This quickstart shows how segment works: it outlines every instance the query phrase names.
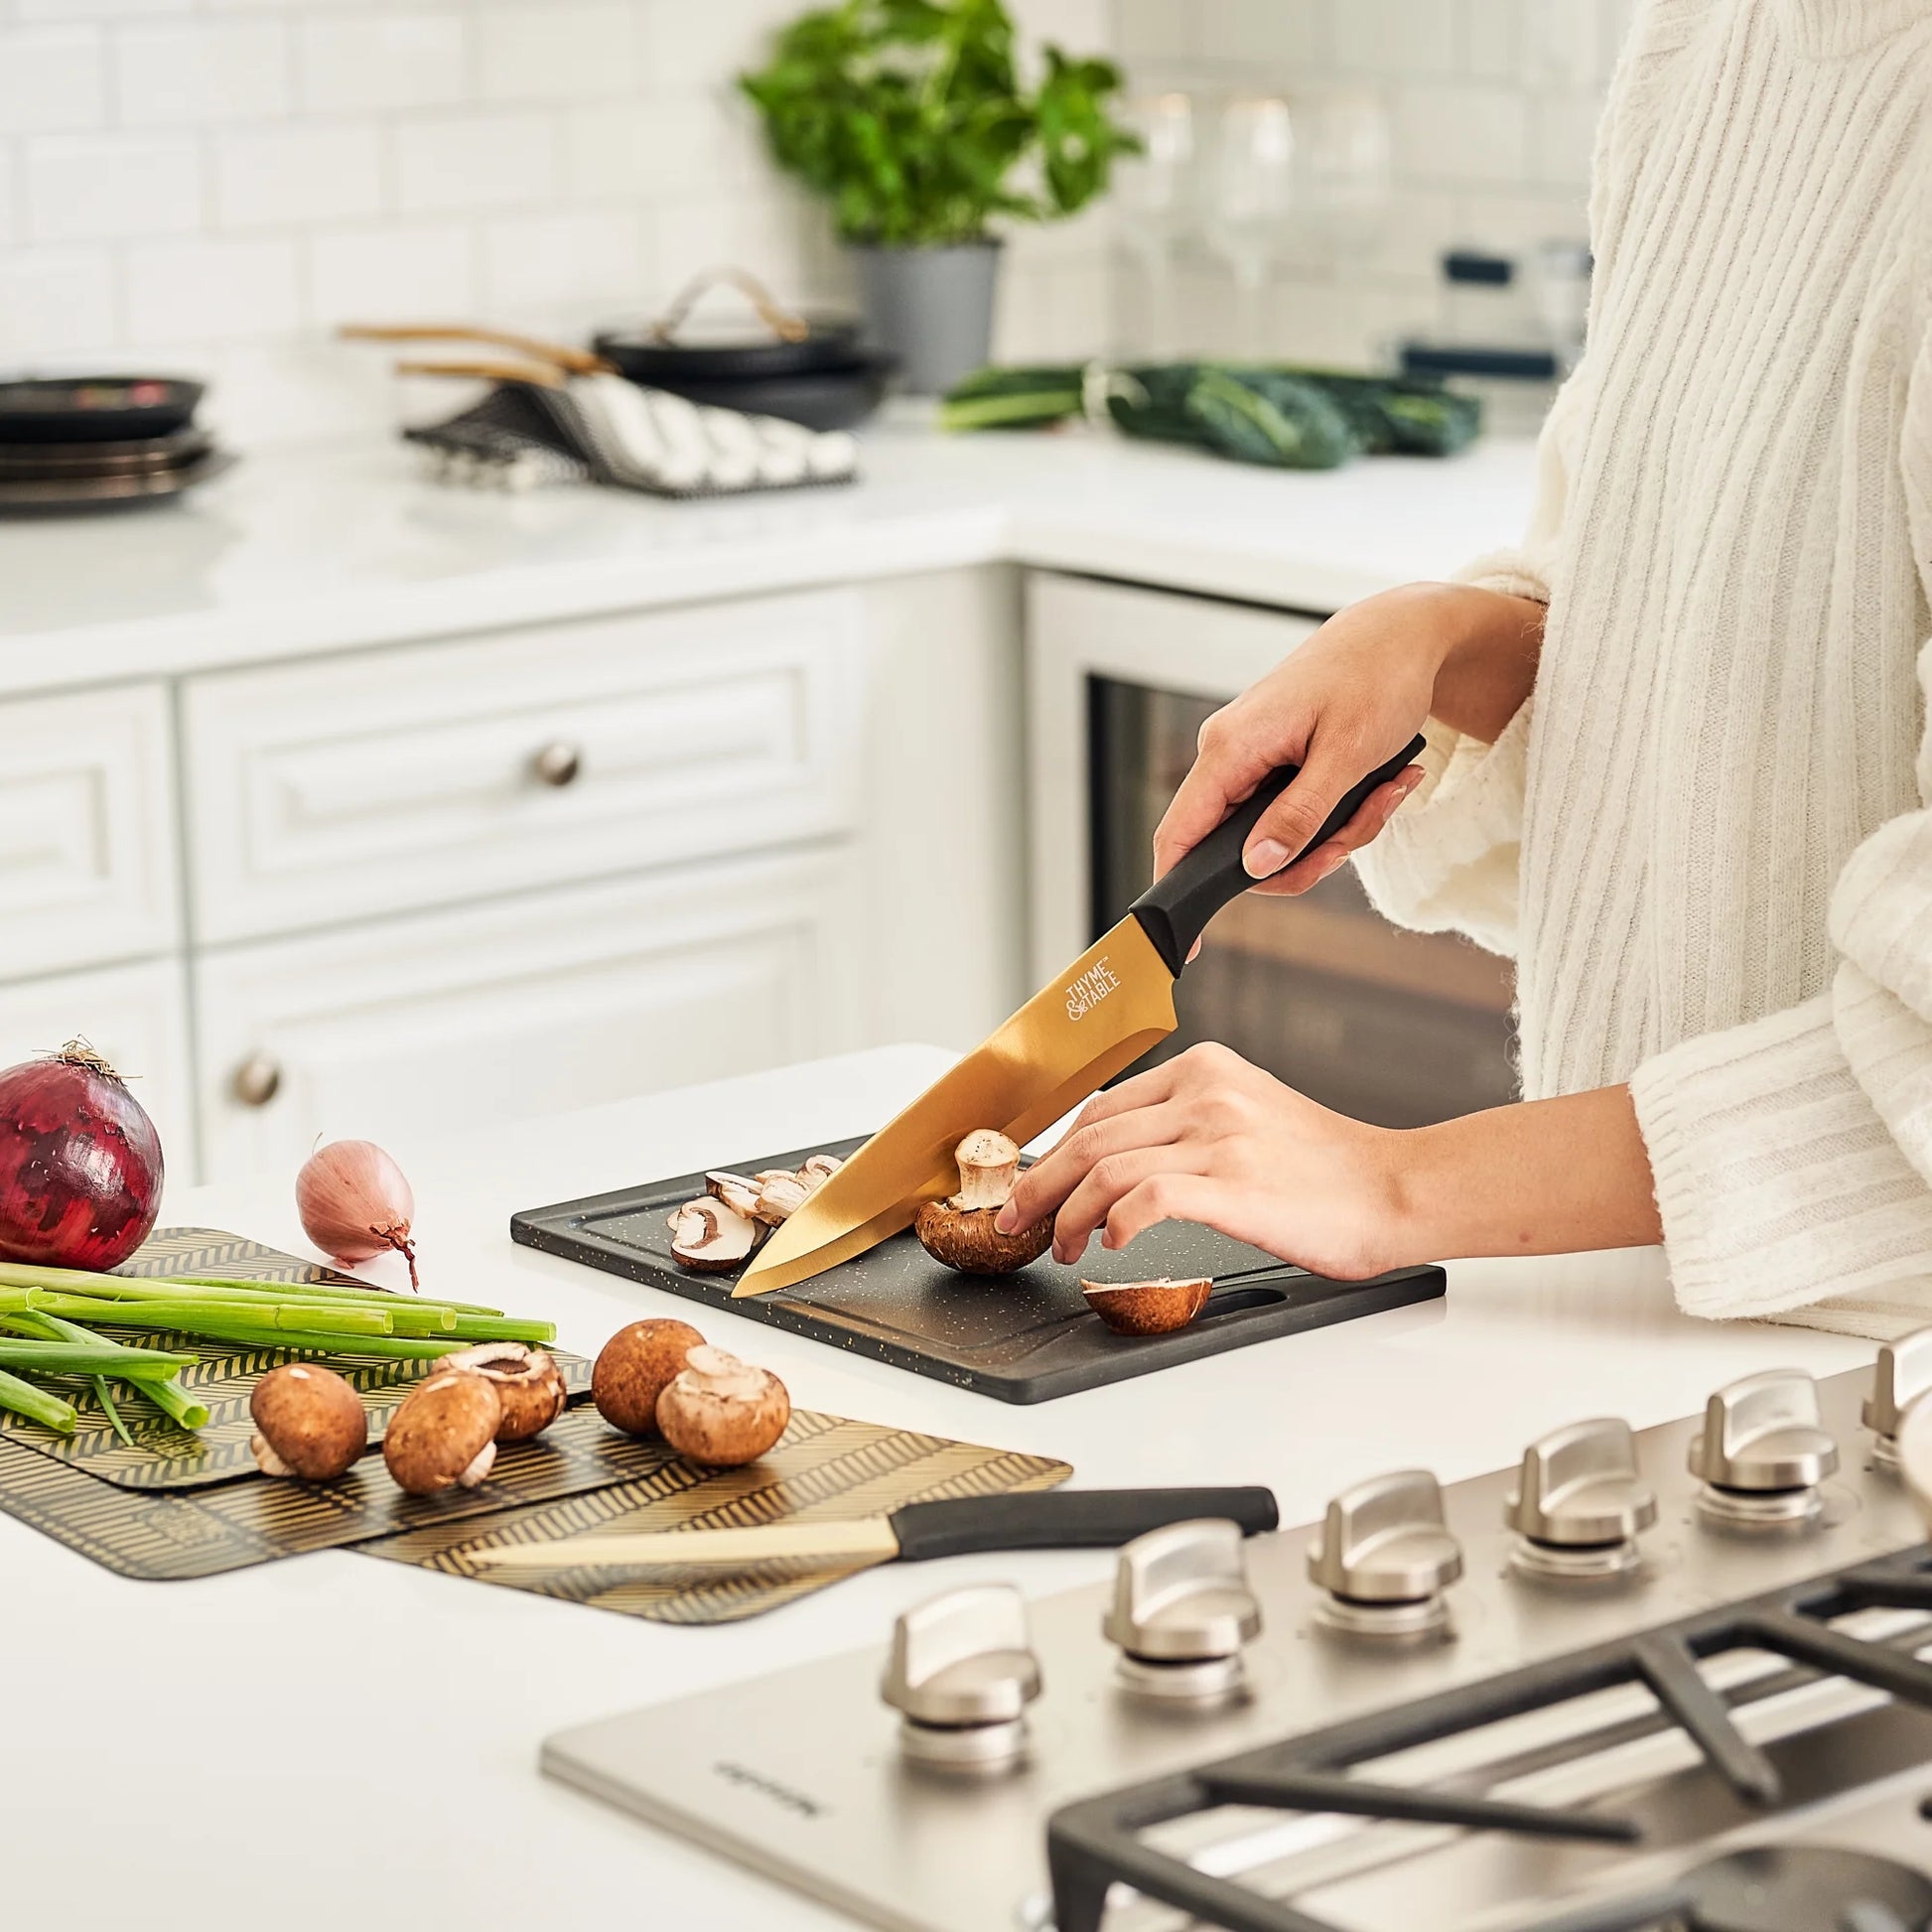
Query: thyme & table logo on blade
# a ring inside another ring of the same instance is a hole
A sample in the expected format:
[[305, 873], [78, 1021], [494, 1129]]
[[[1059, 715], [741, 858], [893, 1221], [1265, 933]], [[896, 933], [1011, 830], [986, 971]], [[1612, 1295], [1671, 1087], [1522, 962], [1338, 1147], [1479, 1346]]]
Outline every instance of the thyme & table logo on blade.
[[1112, 992], [1118, 989], [1121, 983], [1109, 967], [1108, 956], [1104, 956], [1065, 989], [1065, 1010], [1070, 1021], [1079, 1021]]

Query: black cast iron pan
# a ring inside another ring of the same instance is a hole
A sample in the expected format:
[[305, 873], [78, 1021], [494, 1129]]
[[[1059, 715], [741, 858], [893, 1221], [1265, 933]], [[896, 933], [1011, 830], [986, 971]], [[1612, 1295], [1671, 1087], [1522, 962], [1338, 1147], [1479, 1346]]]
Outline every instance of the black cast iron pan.
[[[728, 268], [704, 272], [684, 288], [661, 317], [645, 325], [614, 326], [595, 335], [593, 348], [631, 380], [677, 390], [681, 381], [751, 381], [851, 369], [869, 359], [856, 319], [796, 313], [779, 304], [758, 280], [742, 270]], [[705, 320], [700, 334], [691, 328], [691, 314], [701, 297], [720, 284], [737, 289], [746, 299], [752, 313], [740, 319]]]
[[172, 435], [188, 425], [204, 393], [204, 384], [179, 378], [105, 375], [0, 380], [0, 443], [136, 442]]

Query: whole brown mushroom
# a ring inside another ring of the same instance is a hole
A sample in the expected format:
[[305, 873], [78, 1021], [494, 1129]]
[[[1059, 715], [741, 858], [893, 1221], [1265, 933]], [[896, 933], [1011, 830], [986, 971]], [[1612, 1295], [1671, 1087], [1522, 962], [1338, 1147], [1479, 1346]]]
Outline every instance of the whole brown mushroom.
[[657, 1404], [663, 1389], [680, 1373], [690, 1350], [704, 1345], [704, 1337], [690, 1324], [674, 1318], [652, 1318], [631, 1323], [612, 1336], [599, 1354], [593, 1370], [592, 1400], [604, 1419], [621, 1432], [640, 1438], [658, 1435]]
[[434, 1495], [452, 1486], [477, 1487], [487, 1475], [496, 1455], [496, 1436], [502, 1420], [502, 1407], [495, 1385], [485, 1376], [466, 1370], [443, 1368], [416, 1386], [390, 1419], [383, 1442], [384, 1459], [397, 1485], [413, 1496]]
[[919, 1242], [936, 1261], [964, 1273], [989, 1276], [1009, 1275], [1036, 1260], [1052, 1244], [1052, 1225], [1050, 1217], [1015, 1234], [1002, 1235], [995, 1226], [998, 1213], [1011, 1195], [1020, 1171], [1020, 1148], [1011, 1138], [995, 1129], [978, 1129], [966, 1136], [954, 1151], [960, 1179], [960, 1190], [946, 1199], [922, 1202], [914, 1215], [913, 1230]]
[[791, 1417], [788, 1394], [777, 1377], [717, 1348], [703, 1344], [690, 1350], [685, 1367], [658, 1397], [657, 1422], [664, 1439], [685, 1458], [711, 1466], [737, 1466], [756, 1459], [778, 1443]]
[[248, 1407], [256, 1429], [249, 1446], [263, 1474], [319, 1482], [333, 1481], [346, 1472], [367, 1447], [367, 1422], [361, 1401], [351, 1386], [337, 1372], [316, 1364], [292, 1362], [270, 1371], [255, 1384]]
[[513, 1341], [483, 1343], [444, 1357], [439, 1365], [442, 1369], [465, 1370], [483, 1375], [495, 1386], [502, 1412], [495, 1439], [499, 1445], [530, 1440], [543, 1432], [563, 1412], [569, 1396], [562, 1373], [551, 1354]]

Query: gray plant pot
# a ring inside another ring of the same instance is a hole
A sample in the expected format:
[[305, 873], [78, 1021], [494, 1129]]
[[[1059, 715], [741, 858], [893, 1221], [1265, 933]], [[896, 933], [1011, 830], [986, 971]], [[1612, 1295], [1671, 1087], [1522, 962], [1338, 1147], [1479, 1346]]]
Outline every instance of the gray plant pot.
[[850, 249], [858, 269], [869, 332], [876, 345], [899, 358], [901, 387], [917, 395], [938, 395], [990, 359], [994, 304], [1001, 250], [997, 240], [956, 246], [917, 248], [856, 246]]

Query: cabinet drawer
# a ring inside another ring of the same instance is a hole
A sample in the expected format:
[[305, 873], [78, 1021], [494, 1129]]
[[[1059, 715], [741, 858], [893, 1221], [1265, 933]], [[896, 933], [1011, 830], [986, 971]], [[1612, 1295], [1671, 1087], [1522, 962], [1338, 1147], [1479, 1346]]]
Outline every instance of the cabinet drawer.
[[658, 861], [741, 851], [842, 829], [854, 820], [864, 613], [856, 594], [834, 591], [565, 625], [483, 639], [375, 650], [319, 663], [198, 678], [187, 686], [184, 715], [197, 931], [205, 942], [254, 937], [523, 888], [616, 874]]
[[171, 1187], [192, 1186], [199, 1176], [191, 1110], [192, 1083], [187, 1042], [187, 998], [180, 962], [169, 958], [0, 986], [0, 1067], [52, 1051], [73, 1036], [82, 1037], [120, 1072], [153, 1120], [161, 1139]]
[[0, 925], [0, 980], [156, 953], [174, 946], [178, 930], [170, 740], [165, 694], [156, 684], [0, 704], [0, 892], [6, 910]]
[[642, 880], [524, 896], [484, 905], [377, 922], [356, 931], [209, 951], [197, 969], [204, 1140], [212, 1178], [264, 1170], [292, 1174], [319, 1135], [377, 1139], [400, 1156], [452, 1133], [728, 1075], [858, 1045], [863, 1022], [853, 923], [844, 912], [856, 888], [854, 859], [838, 848], [671, 870]]

